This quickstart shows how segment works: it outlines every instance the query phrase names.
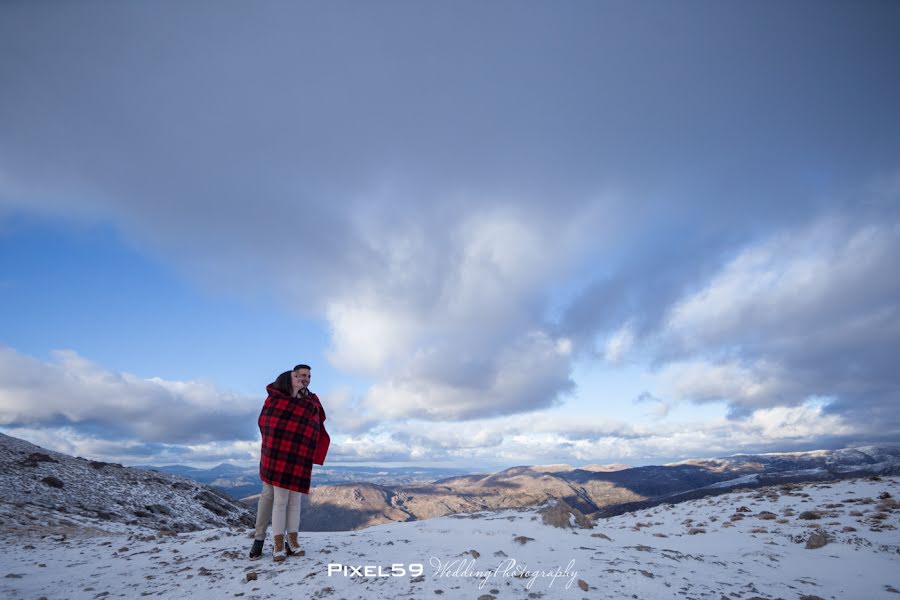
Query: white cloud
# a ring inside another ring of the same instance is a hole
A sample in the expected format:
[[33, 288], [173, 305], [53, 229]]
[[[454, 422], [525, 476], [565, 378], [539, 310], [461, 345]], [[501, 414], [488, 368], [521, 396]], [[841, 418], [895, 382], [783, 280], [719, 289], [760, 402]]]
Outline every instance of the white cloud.
[[[551, 335], [542, 324], [543, 288], [563, 264], [567, 264], [590, 235], [590, 221], [599, 217], [595, 205], [571, 215], [537, 217], [523, 208], [494, 202], [481, 209], [450, 215], [431, 230], [402, 221], [390, 223], [385, 215], [361, 213], [354, 217], [369, 268], [359, 269], [355, 280], [349, 280], [331, 297], [326, 314], [332, 333], [329, 359], [336, 367], [360, 373], [374, 380], [363, 407], [382, 417], [463, 418], [528, 410], [556, 402], [571, 386], [569, 375], [574, 345], [569, 337]], [[561, 230], [570, 235], [564, 240], [554, 240]]]
[[827, 403], [820, 399], [813, 399], [794, 407], [763, 408], [753, 411], [744, 419], [717, 419], [689, 422], [632, 424], [609, 420], [563, 417], [557, 411], [539, 411], [526, 415], [511, 415], [462, 423], [429, 423], [414, 421], [390, 425], [391, 434], [371, 432], [340, 441], [335, 459], [361, 463], [367, 460], [428, 461], [470, 464], [474, 462], [493, 465], [568, 463], [575, 465], [626, 461], [645, 462], [664, 457], [681, 458], [713, 456], [745, 451], [755, 452], [778, 451], [793, 448], [812, 448], [821, 440], [865, 438], [865, 429], [851, 423], [839, 415], [828, 413]]
[[[460, 419], [525, 411], [548, 406], [554, 403], [561, 392], [570, 386], [570, 366], [569, 347], [565, 340], [555, 339], [543, 332], [535, 331], [522, 336], [510, 346], [500, 349], [496, 356], [483, 358], [485, 362], [478, 366], [482, 373], [468, 372], [465, 368], [465, 361], [455, 357], [446, 357], [447, 365], [434, 365], [434, 361], [442, 359], [433, 356], [421, 361], [410, 360], [408, 376], [392, 378], [372, 386], [365, 398], [365, 406], [375, 412], [388, 418], [416, 417], [429, 419]], [[437, 375], [437, 369], [452, 366], [459, 367], [445, 379]], [[437, 367], [429, 372], [431, 366]]]
[[362, 397], [348, 386], [339, 386], [328, 390], [322, 397], [327, 405], [326, 410], [327, 419], [326, 426], [329, 431], [335, 433], [353, 434], [368, 431], [383, 421], [377, 416], [373, 414], [364, 406]]
[[331, 349], [328, 353], [328, 359], [336, 367], [352, 371], [370, 374], [376, 373], [407, 355], [416, 344], [420, 328], [414, 315], [392, 308], [379, 306], [378, 301], [347, 300], [334, 302], [328, 308], [326, 313], [331, 329]]
[[632, 328], [630, 324], [625, 324], [609, 336], [605, 343], [603, 354], [604, 359], [611, 364], [620, 364], [629, 352], [633, 349], [635, 342], [635, 336]]
[[258, 398], [238, 396], [221, 390], [210, 383], [198, 381], [181, 382], [152, 378], [145, 379], [126, 373], [118, 373], [101, 367], [70, 350], [54, 352], [55, 362], [48, 363], [20, 354], [8, 347], [0, 347], [0, 425], [32, 427], [65, 425], [73, 429], [92, 430], [101, 429], [111, 438], [139, 438], [142, 442], [195, 443], [254, 437], [260, 403]]
[[661, 379], [669, 385], [674, 396], [679, 399], [700, 402], [726, 401], [749, 405], [771, 402], [773, 398], [779, 398], [785, 401], [798, 401], [801, 399], [785, 398], [789, 394], [798, 390], [790, 390], [787, 385], [789, 379], [779, 366], [761, 361], [749, 366], [735, 362], [715, 363], [699, 360], [668, 364], [660, 373]]
[[748, 432], [758, 432], [761, 439], [790, 439], [813, 440], [821, 436], [839, 436], [860, 433], [857, 429], [846, 423], [840, 415], [830, 414], [825, 414], [823, 402], [807, 401], [803, 405], [794, 407], [778, 406], [754, 411], [747, 421], [745, 427]]
[[900, 245], [900, 222], [855, 225], [844, 220], [824, 219], [806, 228], [779, 235], [742, 251], [700, 290], [684, 298], [671, 308], [664, 333], [670, 343], [677, 343], [689, 351], [701, 351], [737, 340], [744, 341], [757, 336], [768, 343], [793, 342], [795, 336], [823, 333], [810, 327], [829, 328], [841, 326], [895, 305], [900, 293], [900, 280], [890, 276]]
[[210, 467], [226, 462], [233, 462], [237, 464], [252, 464], [259, 460], [260, 440], [221, 441], [195, 444], [175, 444], [147, 443], [134, 439], [107, 439], [102, 432], [96, 434], [81, 432], [75, 427], [3, 427], [3, 433], [20, 438], [42, 447], [69, 455], [127, 465], [161, 465], [179, 464], [201, 467]]
[[900, 278], [894, 276], [896, 256], [900, 255], [900, 222], [890, 219], [877, 223], [845, 217], [822, 218], [804, 228], [773, 236], [738, 253], [699, 289], [674, 304], [653, 344], [657, 344], [668, 363], [662, 370], [678, 398], [700, 401], [723, 399], [742, 409], [769, 406], [796, 406], [812, 395], [837, 396], [844, 413], [858, 413], [858, 419], [871, 421], [867, 407], [878, 407], [900, 392], [895, 367], [883, 358], [900, 340]]

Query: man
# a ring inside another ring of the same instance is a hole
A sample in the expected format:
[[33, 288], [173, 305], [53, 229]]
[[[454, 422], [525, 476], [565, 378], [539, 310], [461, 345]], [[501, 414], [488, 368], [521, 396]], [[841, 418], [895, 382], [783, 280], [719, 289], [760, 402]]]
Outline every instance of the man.
[[[324, 427], [325, 415], [317, 396], [307, 389], [311, 379], [311, 368], [303, 363], [295, 366], [290, 375], [292, 386], [293, 396], [297, 398], [307, 398], [315, 402], [319, 409], [319, 436], [315, 446], [315, 451], [312, 459], [314, 464], [323, 464], [330, 444], [330, 438]], [[253, 543], [249, 556], [250, 560], [256, 560], [261, 557], [268, 524], [272, 517], [275, 496], [273, 484], [264, 482], [257, 508], [256, 526]], [[296, 539], [296, 533], [291, 533], [291, 544], [278, 544], [284, 541], [284, 532], [275, 532], [276, 540], [276, 554], [280, 551], [280, 547], [284, 547], [288, 554], [292, 554], [300, 549]], [[309, 471], [305, 474], [306, 482], [305, 487], [301, 487], [300, 491], [308, 490], [308, 481]], [[298, 504], [295, 517], [300, 514]], [[263, 462], [261, 460], [261, 474]], [[288, 375], [284, 373], [281, 377]]]

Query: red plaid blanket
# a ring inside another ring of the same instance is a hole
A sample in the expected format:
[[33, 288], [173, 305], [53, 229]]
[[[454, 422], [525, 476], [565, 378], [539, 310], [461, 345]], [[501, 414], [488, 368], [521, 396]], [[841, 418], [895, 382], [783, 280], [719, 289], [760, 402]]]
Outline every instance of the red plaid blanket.
[[262, 437], [262, 447], [260, 465], [260, 476], [262, 480], [275, 486], [305, 493], [309, 491], [313, 464], [323, 464], [330, 442], [330, 438], [324, 427], [325, 413], [317, 396], [311, 392], [305, 397], [290, 397], [280, 392], [270, 384], [267, 388], [268, 395], [259, 417], [258, 422]]

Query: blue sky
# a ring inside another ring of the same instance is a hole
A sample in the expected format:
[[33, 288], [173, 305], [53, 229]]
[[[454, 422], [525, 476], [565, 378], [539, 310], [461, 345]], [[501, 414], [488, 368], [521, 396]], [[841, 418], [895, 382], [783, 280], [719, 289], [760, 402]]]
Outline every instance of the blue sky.
[[337, 464], [427, 464], [487, 469], [522, 464], [652, 463], [697, 456], [834, 447], [900, 439], [900, 283], [894, 264], [900, 245], [900, 11], [890, 3], [501, 2], [281, 3], [3, 3], [0, 19], [0, 429], [56, 450], [129, 464], [252, 464], [259, 456], [257, 417], [265, 384], [297, 362], [309, 362], [335, 440], [329, 460]]

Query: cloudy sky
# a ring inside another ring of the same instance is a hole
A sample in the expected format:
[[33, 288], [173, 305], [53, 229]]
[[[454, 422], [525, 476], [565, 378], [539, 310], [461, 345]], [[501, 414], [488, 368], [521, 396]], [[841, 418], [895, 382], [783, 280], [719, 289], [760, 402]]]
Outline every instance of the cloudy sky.
[[378, 2], [2, 2], [0, 21], [0, 430], [60, 451], [129, 464], [254, 464], [260, 448], [256, 420], [267, 383], [298, 362], [309, 362], [331, 426], [331, 463], [444, 465], [480, 469], [526, 464], [650, 463], [739, 452], [788, 451], [900, 440], [900, 52], [900, 6], [892, 2], [396, 1]]

